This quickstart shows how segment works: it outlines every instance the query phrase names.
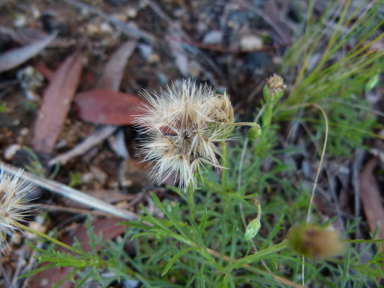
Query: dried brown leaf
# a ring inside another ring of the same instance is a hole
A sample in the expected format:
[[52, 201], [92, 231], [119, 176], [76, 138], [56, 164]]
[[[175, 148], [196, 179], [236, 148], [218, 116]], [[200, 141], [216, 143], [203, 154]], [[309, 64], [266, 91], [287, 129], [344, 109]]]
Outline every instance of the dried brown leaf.
[[[125, 225], [115, 225], [121, 222], [121, 219], [111, 219], [105, 218], [103, 219], [99, 219], [92, 222], [93, 231], [96, 236], [102, 234], [103, 240], [105, 242], [114, 238], [119, 235], [123, 234], [125, 230]], [[92, 252], [92, 248], [90, 244], [89, 245], [90, 240], [87, 231], [86, 227], [83, 225], [73, 233], [62, 240], [66, 245], [73, 246], [75, 237], [80, 243], [82, 248], [85, 252]], [[98, 244], [97, 249], [102, 248]]]
[[34, 131], [33, 147], [37, 151], [49, 153], [53, 151], [58, 137], [70, 108], [70, 106], [78, 86], [80, 79], [82, 67], [80, 52], [75, 52], [64, 61], [55, 74], [44, 95], [43, 102], [39, 112], [38, 118], [35, 124]]
[[[376, 167], [378, 162], [378, 158], [372, 158], [366, 165], [362, 171], [359, 176], [359, 185], [358, 189], [363, 208], [367, 219], [370, 230], [374, 232], [378, 225], [379, 232], [378, 230], [377, 238], [382, 239], [384, 238], [384, 208], [382, 204], [382, 199], [379, 188], [373, 173]], [[384, 252], [384, 246], [382, 246], [381, 252]]]
[[120, 84], [124, 73], [124, 69], [130, 56], [131, 56], [137, 45], [137, 41], [133, 40], [126, 42], [113, 54], [108, 62], [105, 67], [102, 75], [100, 80], [95, 88], [117, 91], [119, 90]]
[[14, 50], [0, 55], [0, 72], [6, 71], [16, 67], [39, 53], [56, 37], [57, 33], [54, 33], [37, 42]]
[[[61, 280], [66, 276], [73, 271], [74, 268], [70, 267], [55, 267], [50, 269], [49, 269], [36, 274], [32, 276], [28, 286], [31, 288], [39, 288], [44, 287], [49, 288], [53, 287]], [[74, 285], [72, 285], [72, 282], [69, 278], [68, 280], [61, 284], [59, 288], [70, 288]], [[47, 264], [44, 264], [39, 266], [39, 268], [44, 266]]]
[[78, 115], [82, 120], [100, 124], [123, 125], [130, 125], [133, 121], [133, 116], [142, 113], [141, 105], [145, 101], [137, 96], [109, 90], [93, 90], [81, 93], [76, 97], [75, 101], [78, 111]]

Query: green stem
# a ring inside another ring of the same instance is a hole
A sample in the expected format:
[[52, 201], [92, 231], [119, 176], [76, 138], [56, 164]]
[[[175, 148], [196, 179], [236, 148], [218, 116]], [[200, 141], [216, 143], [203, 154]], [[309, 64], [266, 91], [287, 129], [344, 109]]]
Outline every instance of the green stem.
[[266, 108], [264, 112], [261, 117], [262, 117], [262, 131], [260, 139], [258, 144], [256, 147], [255, 152], [256, 150], [256, 155], [263, 156], [265, 155], [265, 151], [269, 149], [268, 140], [271, 136], [272, 135], [270, 129], [271, 123], [272, 123], [273, 109], [274, 106], [270, 103], [266, 103]]
[[265, 113], [263, 115], [263, 131], [268, 131], [268, 129], [270, 126], [272, 122], [273, 109], [273, 105], [266, 103], [267, 107]]
[[353, 243], [379, 243], [384, 242], [384, 239], [371, 239], [367, 240], [361, 239], [355, 239], [349, 240], [341, 239], [340, 241], [344, 242]]
[[[227, 159], [227, 147], [226, 142], [222, 142], [222, 165], [223, 167], [227, 167], [228, 162]], [[225, 169], [222, 170], [221, 180], [223, 187], [226, 180], [227, 170]]]
[[239, 259], [233, 263], [233, 268], [239, 268], [246, 264], [248, 264], [251, 262], [263, 259], [265, 256], [270, 254], [275, 253], [287, 247], [287, 242], [285, 241], [280, 242], [282, 243], [276, 244], [260, 251], [251, 255], [249, 255], [240, 259]]
[[17, 223], [17, 225], [20, 229], [25, 230], [29, 232], [39, 236], [47, 240], [65, 248], [74, 253], [82, 254], [81, 251], [78, 251], [70, 246], [58, 240], [51, 237], [44, 233], [37, 231], [26, 226], [20, 223]]
[[253, 122], [236, 122], [238, 123], [234, 123], [227, 125], [230, 126], [252, 126], [250, 127], [256, 126], [260, 126], [257, 123]]
[[193, 187], [191, 184], [188, 190], [189, 198], [190, 213], [191, 219], [195, 220], [195, 212], [194, 195]]

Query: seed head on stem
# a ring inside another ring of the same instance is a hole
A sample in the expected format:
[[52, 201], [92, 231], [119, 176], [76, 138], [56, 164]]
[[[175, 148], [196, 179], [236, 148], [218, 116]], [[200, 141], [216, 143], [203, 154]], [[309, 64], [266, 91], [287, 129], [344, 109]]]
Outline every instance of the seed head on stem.
[[23, 171], [19, 170], [17, 174], [13, 175], [4, 171], [3, 167], [0, 167], [0, 238], [0, 251], [4, 251], [4, 249], [7, 245], [6, 239], [6, 235], [13, 235], [18, 229], [17, 222], [23, 221], [24, 217], [28, 215], [35, 206], [25, 204], [26, 196], [33, 190], [34, 186], [28, 182], [24, 181], [20, 177]]
[[221, 154], [215, 143], [225, 141], [233, 130], [234, 114], [233, 109], [227, 94], [219, 94], [205, 85], [197, 86], [193, 81], [185, 80], [180, 83], [174, 84], [159, 94], [152, 94], [146, 93], [142, 96], [149, 102], [143, 108], [143, 114], [136, 116], [136, 125], [142, 127], [147, 138], [141, 145], [142, 152], [145, 156], [143, 160], [154, 162], [154, 167], [151, 174], [156, 181], [162, 182], [175, 172], [180, 174], [179, 187], [185, 190], [191, 185], [196, 189], [196, 173], [200, 172], [204, 164], [218, 168], [222, 168], [218, 161], [217, 156]]

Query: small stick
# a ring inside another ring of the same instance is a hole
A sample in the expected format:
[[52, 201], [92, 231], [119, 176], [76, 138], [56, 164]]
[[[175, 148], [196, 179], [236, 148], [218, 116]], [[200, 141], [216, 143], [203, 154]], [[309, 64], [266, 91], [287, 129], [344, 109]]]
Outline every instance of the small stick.
[[84, 209], [77, 208], [65, 207], [54, 205], [43, 204], [39, 204], [38, 207], [39, 209], [43, 209], [49, 211], [59, 211], [71, 213], [77, 214], [75, 213], [86, 214], [91, 214], [101, 216], [110, 216], [110, 213], [108, 213], [101, 211], [96, 211]]
[[118, 127], [116, 126], [105, 126], [89, 136], [82, 142], [76, 146], [72, 149], [50, 160], [49, 163], [50, 166], [54, 165], [59, 162], [59, 163], [64, 164], [68, 162], [71, 159], [77, 156], [82, 155], [91, 148], [106, 139], [116, 131]]
[[99, 9], [89, 4], [84, 3], [74, 0], [65, 0], [63, 1], [79, 8], [85, 9], [90, 11], [107, 20], [111, 23], [121, 28], [124, 33], [134, 38], [141, 38], [145, 40], [151, 44], [154, 44], [155, 40], [155, 36], [152, 34], [148, 32], [132, 26], [128, 24], [118, 20], [118, 19]]

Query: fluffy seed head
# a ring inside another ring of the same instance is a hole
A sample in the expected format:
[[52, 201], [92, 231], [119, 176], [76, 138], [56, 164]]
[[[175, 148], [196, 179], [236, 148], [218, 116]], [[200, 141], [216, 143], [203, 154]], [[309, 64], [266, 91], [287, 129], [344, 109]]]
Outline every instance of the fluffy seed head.
[[1, 171], [0, 172], [0, 251], [3, 251], [5, 246], [7, 245], [6, 240], [6, 235], [13, 235], [17, 229], [17, 221], [22, 221], [25, 216], [29, 214], [33, 206], [25, 204], [25, 198], [32, 189], [33, 191], [33, 185], [21, 179], [22, 169], [15, 175], [10, 174], [0, 167]]
[[226, 93], [218, 94], [213, 90], [204, 85], [197, 86], [193, 81], [185, 80], [180, 83], [175, 84], [158, 94], [143, 94], [148, 103], [143, 108], [143, 114], [136, 116], [135, 122], [148, 136], [141, 146], [142, 152], [145, 156], [144, 160], [154, 162], [152, 173], [153, 178], [159, 182], [163, 181], [175, 172], [180, 173], [179, 186], [185, 190], [191, 184], [194, 189], [196, 185], [195, 174], [200, 171], [204, 163], [222, 169], [217, 159], [220, 152], [215, 143], [225, 141], [233, 130], [234, 115], [232, 106]]

